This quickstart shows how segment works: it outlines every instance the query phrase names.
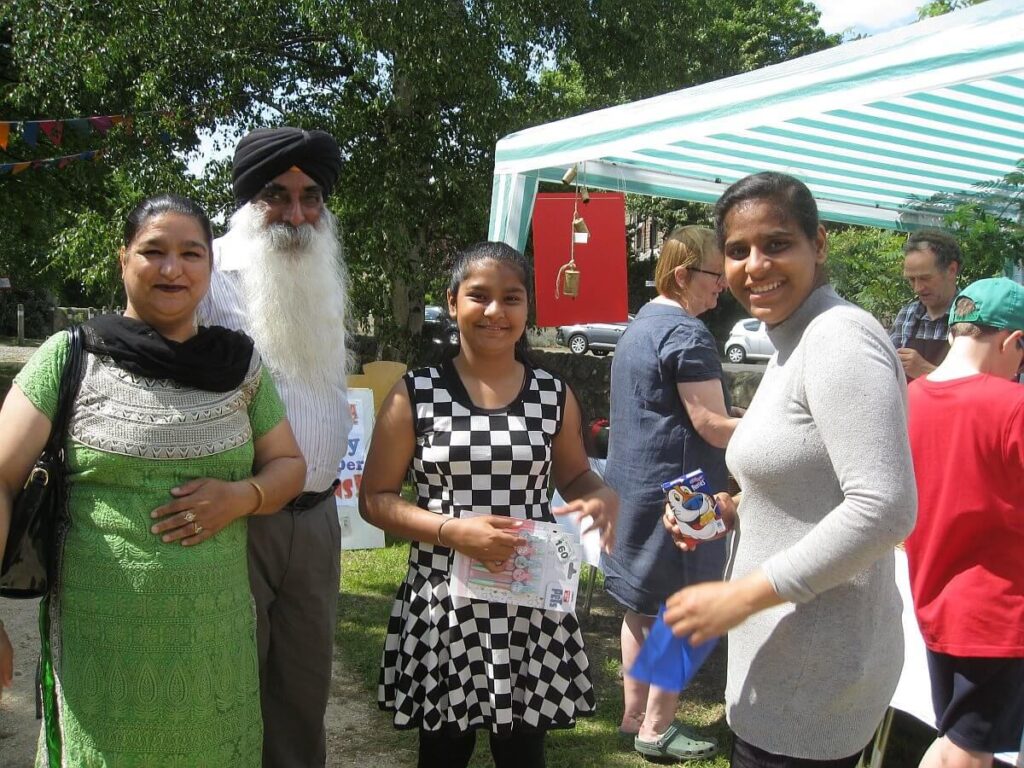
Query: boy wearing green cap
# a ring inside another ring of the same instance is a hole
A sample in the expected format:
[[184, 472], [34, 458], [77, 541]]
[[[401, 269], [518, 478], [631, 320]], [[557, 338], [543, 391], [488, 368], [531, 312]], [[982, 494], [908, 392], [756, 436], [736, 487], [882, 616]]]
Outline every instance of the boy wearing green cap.
[[1024, 287], [1004, 277], [976, 281], [956, 296], [950, 314], [950, 353], [933, 372], [912, 382], [909, 389], [909, 432], [919, 497], [918, 522], [906, 545], [915, 610], [927, 650], [933, 702], [939, 736], [922, 759], [920, 768], [989, 768], [995, 752], [1018, 750], [1024, 725], [1024, 419], [1024, 387], [1016, 382], [1024, 363]]

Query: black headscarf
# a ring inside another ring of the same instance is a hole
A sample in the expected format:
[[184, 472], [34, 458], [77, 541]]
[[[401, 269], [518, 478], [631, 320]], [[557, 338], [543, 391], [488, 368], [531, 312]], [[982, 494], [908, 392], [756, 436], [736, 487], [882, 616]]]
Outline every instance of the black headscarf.
[[172, 380], [182, 385], [215, 392], [226, 392], [235, 389], [242, 383], [251, 363], [253, 342], [247, 335], [218, 326], [200, 328], [195, 336], [183, 342], [166, 339], [148, 325], [138, 320], [117, 315], [102, 315], [87, 321], [83, 326], [85, 333], [85, 349], [98, 355], [111, 357], [119, 367], [136, 375], [152, 378]]
[[245, 136], [238, 144], [233, 161], [233, 190], [238, 203], [244, 203], [253, 197], [269, 182], [294, 166], [299, 168], [322, 188], [325, 197], [329, 196], [337, 180], [342, 164], [339, 147], [333, 137], [324, 131], [307, 131], [292, 127], [281, 127], [272, 129], [257, 129]]

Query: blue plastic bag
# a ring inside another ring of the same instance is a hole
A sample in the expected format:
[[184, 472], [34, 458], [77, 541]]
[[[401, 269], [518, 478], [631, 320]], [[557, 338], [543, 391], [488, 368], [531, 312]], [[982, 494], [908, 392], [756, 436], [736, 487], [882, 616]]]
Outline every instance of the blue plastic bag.
[[665, 605], [663, 605], [632, 667], [626, 674], [639, 681], [649, 683], [669, 692], [680, 692], [684, 690], [716, 645], [719, 638], [713, 638], [697, 646], [692, 646], [687, 638], [675, 637], [664, 620]]

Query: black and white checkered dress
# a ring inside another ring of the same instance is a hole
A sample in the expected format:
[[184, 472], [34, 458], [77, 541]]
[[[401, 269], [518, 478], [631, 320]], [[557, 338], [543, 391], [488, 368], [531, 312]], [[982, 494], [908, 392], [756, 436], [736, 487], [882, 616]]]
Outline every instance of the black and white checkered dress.
[[[516, 730], [572, 727], [576, 717], [594, 714], [595, 701], [578, 620], [573, 614], [458, 598], [455, 606], [448, 590], [452, 550], [429, 542], [412, 542], [408, 570], [393, 607], [384, 648], [378, 698], [382, 709], [394, 712], [395, 727], [459, 731], [485, 727], [501, 737]], [[473, 405], [450, 361], [443, 366], [412, 371], [405, 378], [414, 410], [416, 445], [412, 468], [419, 506], [435, 513], [458, 517], [467, 510], [524, 519], [553, 520], [549, 507], [548, 485], [552, 442], [561, 425], [566, 389], [564, 382], [544, 370], [527, 368], [522, 391], [509, 407], [491, 412]]]

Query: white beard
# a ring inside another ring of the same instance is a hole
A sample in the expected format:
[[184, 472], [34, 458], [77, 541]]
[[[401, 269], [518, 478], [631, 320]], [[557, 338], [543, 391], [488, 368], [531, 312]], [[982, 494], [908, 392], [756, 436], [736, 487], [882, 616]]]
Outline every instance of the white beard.
[[241, 235], [249, 245], [247, 266], [242, 272], [242, 289], [248, 312], [248, 331], [265, 364], [285, 377], [310, 384], [344, 387], [348, 368], [346, 340], [348, 281], [335, 217], [325, 208], [316, 226], [305, 223], [296, 228], [286, 224], [266, 225], [262, 211], [247, 203], [231, 217], [231, 230]]

